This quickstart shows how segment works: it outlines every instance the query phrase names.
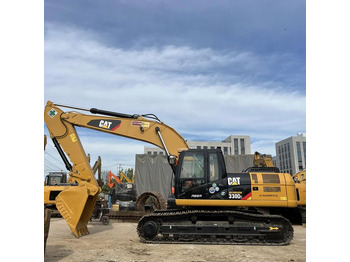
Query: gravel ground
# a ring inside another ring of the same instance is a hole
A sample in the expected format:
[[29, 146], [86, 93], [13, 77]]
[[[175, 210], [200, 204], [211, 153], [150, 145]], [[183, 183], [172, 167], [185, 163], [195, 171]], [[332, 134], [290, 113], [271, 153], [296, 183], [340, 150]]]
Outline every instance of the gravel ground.
[[291, 262], [306, 261], [306, 228], [298, 225], [294, 225], [294, 237], [290, 245], [278, 247], [259, 246], [219, 245], [198, 245], [186, 244], [182, 245], [162, 244], [145, 244], [140, 242], [136, 230], [137, 223], [124, 223], [111, 220], [110, 224], [106, 226], [98, 222], [91, 222], [88, 226], [90, 234], [78, 239], [74, 237], [64, 219], [60, 218], [51, 218], [50, 229], [46, 247], [45, 261], [103, 261], [110, 262], [114, 261], [123, 262], [149, 262], [176, 261], [183, 262], [228, 261], [244, 262], [243, 261], [281, 261]]

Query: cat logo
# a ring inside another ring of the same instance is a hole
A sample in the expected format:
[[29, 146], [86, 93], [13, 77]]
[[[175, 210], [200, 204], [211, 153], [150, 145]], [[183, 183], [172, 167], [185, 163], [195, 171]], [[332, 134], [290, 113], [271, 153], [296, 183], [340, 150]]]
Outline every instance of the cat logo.
[[121, 126], [121, 121], [119, 120], [100, 119], [99, 119], [93, 119], [86, 124], [93, 127], [96, 127], [111, 131], [115, 131], [117, 129]]
[[228, 177], [228, 185], [231, 186], [240, 185], [240, 177]]
[[269, 230], [279, 230], [279, 228], [277, 227], [270, 227]]
[[110, 129], [110, 127], [112, 123], [112, 122], [107, 121], [103, 120], [101, 120], [99, 124], [99, 127], [107, 129]]

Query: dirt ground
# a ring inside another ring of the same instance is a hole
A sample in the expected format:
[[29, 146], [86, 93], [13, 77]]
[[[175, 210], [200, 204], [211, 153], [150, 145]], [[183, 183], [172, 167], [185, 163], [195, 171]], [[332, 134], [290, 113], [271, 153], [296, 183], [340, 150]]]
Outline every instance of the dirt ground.
[[306, 228], [299, 225], [294, 225], [294, 237], [290, 245], [278, 247], [233, 245], [198, 245], [186, 244], [182, 245], [160, 244], [145, 244], [140, 242], [136, 230], [136, 223], [129, 223], [114, 221], [112, 219], [110, 225], [103, 225], [99, 222], [91, 222], [88, 226], [90, 234], [78, 239], [72, 234], [64, 219], [60, 218], [51, 218], [50, 229], [46, 247], [45, 261], [77, 261], [136, 262], [158, 262], [167, 261], [190, 262], [221, 261], [225, 262], [232, 261], [240, 262], [247, 261], [265, 261], [292, 262], [306, 261]]

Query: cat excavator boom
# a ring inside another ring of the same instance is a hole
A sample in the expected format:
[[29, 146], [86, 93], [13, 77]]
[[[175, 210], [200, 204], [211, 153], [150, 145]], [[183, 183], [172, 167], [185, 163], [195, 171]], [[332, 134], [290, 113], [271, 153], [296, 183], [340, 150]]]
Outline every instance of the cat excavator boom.
[[[87, 224], [90, 218], [98, 196], [101, 190], [95, 178], [87, 157], [75, 127], [83, 127], [147, 142], [155, 145], [165, 150], [167, 154], [170, 164], [175, 168], [175, 163], [178, 157], [179, 150], [188, 148], [185, 140], [173, 129], [162, 122], [155, 115], [130, 115], [102, 110], [94, 108], [90, 109], [79, 108], [55, 104], [49, 100], [45, 106], [44, 115], [44, 120], [50, 134], [50, 136], [64, 163], [69, 173], [69, 181], [74, 181], [79, 185], [72, 187], [67, 187], [60, 193], [56, 196], [56, 206], [62, 217], [66, 220], [74, 235], [78, 237], [89, 233], [87, 228]], [[88, 115], [76, 112], [65, 112], [59, 107], [63, 107], [87, 111], [95, 115]], [[72, 163], [69, 162], [68, 157]]]

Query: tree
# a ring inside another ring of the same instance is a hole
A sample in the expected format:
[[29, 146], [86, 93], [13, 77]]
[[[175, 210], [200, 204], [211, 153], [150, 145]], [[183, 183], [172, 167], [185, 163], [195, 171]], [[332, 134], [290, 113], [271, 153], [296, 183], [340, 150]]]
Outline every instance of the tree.
[[126, 168], [125, 174], [132, 182], [134, 174], [134, 169], [132, 168], [128, 168], [127, 170]]
[[103, 182], [103, 185], [101, 189], [102, 190], [101, 192], [105, 193], [109, 193], [111, 189], [110, 187], [109, 189], [108, 182], [108, 172], [110, 171], [104, 170], [101, 173], [101, 178]]

